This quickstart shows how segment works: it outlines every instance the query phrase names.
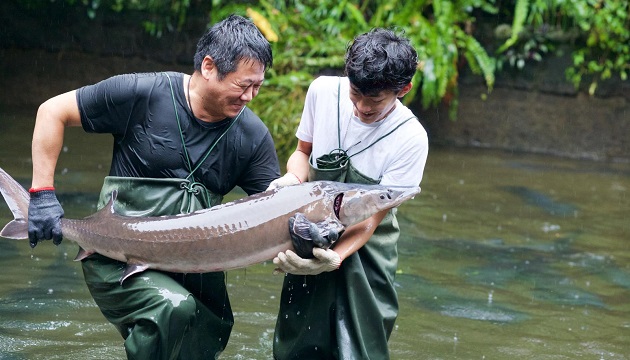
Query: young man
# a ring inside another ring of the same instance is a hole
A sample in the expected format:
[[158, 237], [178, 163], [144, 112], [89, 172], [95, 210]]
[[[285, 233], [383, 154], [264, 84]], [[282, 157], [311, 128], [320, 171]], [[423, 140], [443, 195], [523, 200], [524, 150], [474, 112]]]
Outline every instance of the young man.
[[[300, 124], [297, 130], [298, 146], [287, 162], [287, 174], [273, 182], [270, 188], [296, 184], [303, 181], [332, 180], [353, 183], [381, 184], [388, 186], [417, 186], [421, 181], [428, 151], [428, 141], [426, 132], [410, 110], [399, 101], [412, 87], [411, 80], [417, 67], [417, 54], [407, 40], [386, 29], [376, 29], [357, 37], [347, 50], [345, 68], [346, 77], [319, 77], [309, 87]], [[313, 259], [303, 259], [291, 251], [279, 253], [274, 262], [278, 268], [286, 273], [276, 327], [273, 352], [275, 359], [389, 359], [388, 340], [398, 313], [397, 296], [394, 287], [394, 278], [397, 265], [397, 242], [399, 231], [394, 209], [376, 214], [363, 222], [347, 229], [331, 250], [313, 249]]]
[[[99, 202], [99, 208], [108, 202], [114, 189], [119, 193], [115, 206], [117, 211], [128, 216], [153, 216], [185, 213], [219, 204], [224, 196], [237, 185], [250, 194], [264, 191], [271, 181], [280, 175], [278, 161], [270, 133], [262, 122], [246, 105], [259, 92], [266, 71], [272, 64], [271, 46], [250, 20], [233, 15], [211, 27], [198, 42], [192, 75], [172, 72], [120, 75], [52, 98], [43, 103], [38, 110], [32, 143], [33, 175], [29, 213], [29, 237], [32, 248], [41, 240], [52, 239], [58, 245], [62, 238], [60, 223], [63, 211], [54, 193], [54, 172], [63, 141], [64, 127], [81, 125], [86, 132], [113, 134], [113, 157], [109, 174], [104, 183]], [[107, 319], [114, 324], [125, 340], [125, 348], [129, 359], [214, 359], [226, 346], [234, 322], [225, 284], [225, 273], [186, 274], [146, 271], [118, 284], [124, 264], [96, 254], [83, 260], [82, 264], [87, 285], [95, 301]]]

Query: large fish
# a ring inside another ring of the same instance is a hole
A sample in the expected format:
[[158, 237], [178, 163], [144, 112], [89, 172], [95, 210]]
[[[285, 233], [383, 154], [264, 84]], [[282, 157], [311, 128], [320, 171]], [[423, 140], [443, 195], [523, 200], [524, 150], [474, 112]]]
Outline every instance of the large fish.
[[[376, 185], [347, 184], [335, 182], [308, 182], [303, 184], [267, 191], [210, 208], [183, 215], [151, 217], [126, 217], [115, 213], [115, 192], [107, 206], [84, 219], [62, 219], [62, 231], [65, 238], [78, 244], [81, 249], [75, 260], [80, 260], [94, 253], [127, 263], [121, 282], [133, 274], [149, 269], [188, 273], [218, 271], [244, 267], [272, 259], [279, 252], [294, 249], [289, 228], [289, 219], [300, 213], [308, 221], [321, 225], [323, 231], [333, 230], [338, 231], [364, 220], [380, 211], [392, 208], [413, 197], [420, 191], [420, 187], [398, 188], [388, 188]], [[0, 190], [15, 218], [0, 231], [2, 237], [17, 239], [27, 239], [29, 193], [4, 171], [0, 168]]]

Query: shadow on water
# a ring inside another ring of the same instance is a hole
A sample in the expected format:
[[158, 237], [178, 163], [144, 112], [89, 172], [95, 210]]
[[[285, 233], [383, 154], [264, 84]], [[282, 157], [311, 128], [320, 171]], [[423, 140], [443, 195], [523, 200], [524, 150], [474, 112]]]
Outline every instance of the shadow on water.
[[541, 192], [530, 189], [523, 186], [505, 186], [500, 188], [520, 197], [527, 205], [535, 206], [541, 208], [550, 215], [565, 216], [573, 216], [578, 211], [577, 207], [571, 204], [559, 202], [555, 200], [548, 195]]

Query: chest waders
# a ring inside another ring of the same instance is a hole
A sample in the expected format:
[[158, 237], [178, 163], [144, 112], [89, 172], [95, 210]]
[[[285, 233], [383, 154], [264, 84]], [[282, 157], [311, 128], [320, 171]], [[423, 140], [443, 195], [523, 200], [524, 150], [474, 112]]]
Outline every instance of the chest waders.
[[[225, 283], [225, 272], [217, 272], [198, 274], [185, 274], [148, 270], [127, 279], [123, 284], [118, 283], [126, 264], [95, 253], [82, 262], [85, 280], [89, 290], [104, 316], [116, 327], [125, 340], [125, 350], [129, 359], [213, 359], [221, 353], [227, 344], [234, 321]], [[163, 179], [152, 178], [106, 177], [101, 192], [98, 205], [99, 210], [110, 200], [112, 191], [117, 190], [118, 196], [114, 207], [117, 213], [127, 216], [156, 216], [181, 214], [218, 205], [222, 200], [222, 196], [211, 192], [202, 184], [194, 179], [194, 173], [208, 156], [215, 146], [239, 118], [240, 113], [209, 148], [196, 167], [192, 168], [180, 126], [180, 134], [189, 175], [186, 179], [169, 178]], [[179, 118], [175, 107], [175, 114], [179, 125]]]
[[[373, 235], [363, 247], [346, 259], [338, 270], [313, 276], [286, 274], [283, 286], [273, 348], [274, 358], [278, 360], [297, 359], [389, 359], [388, 343], [398, 312], [398, 298], [393, 284], [398, 261], [397, 248], [399, 229], [395, 214], [397, 209], [391, 209], [376, 229]], [[403, 123], [362, 150], [352, 155], [341, 149], [337, 149], [316, 159], [318, 168], [314, 167], [310, 157], [309, 181], [326, 180], [364, 184], [377, 184], [381, 182], [364, 175], [352, 166], [350, 158], [370, 147], [400, 127]]]

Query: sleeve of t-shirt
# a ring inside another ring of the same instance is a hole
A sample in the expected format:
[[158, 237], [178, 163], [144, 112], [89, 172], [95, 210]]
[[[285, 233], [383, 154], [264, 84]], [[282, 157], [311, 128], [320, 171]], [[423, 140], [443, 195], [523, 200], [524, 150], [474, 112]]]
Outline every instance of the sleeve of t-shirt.
[[[386, 186], [418, 186], [421, 182], [428, 154], [428, 138], [426, 132], [421, 126], [414, 124], [417, 128], [412, 131], [416, 135], [412, 137], [407, 137], [402, 143], [397, 142], [399, 150], [395, 161], [387, 167], [379, 184]], [[406, 130], [402, 127], [401, 130]]]
[[136, 74], [127, 74], [125, 75], [118, 75], [104, 80], [93, 85], [89, 85], [81, 88], [77, 91], [76, 95], [80, 113], [82, 126], [86, 132], [103, 133], [110, 133], [120, 135], [124, 134], [132, 112], [136, 94], [137, 78]]
[[322, 77], [316, 79], [310, 84], [305, 97], [304, 107], [298, 128], [296, 131], [296, 137], [300, 140], [311, 143], [313, 142], [313, 137], [315, 113], [317, 106], [317, 94], [320, 90], [322, 86]]
[[265, 191], [271, 182], [280, 177], [280, 173], [279, 162], [272, 137], [268, 130], [261, 141], [256, 147], [252, 155], [250, 165], [245, 173], [243, 174], [242, 179], [248, 179], [237, 184], [249, 195]]

